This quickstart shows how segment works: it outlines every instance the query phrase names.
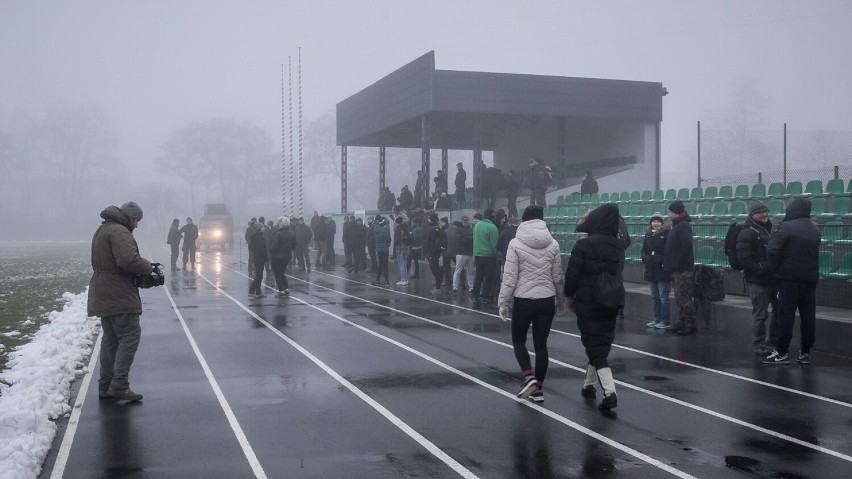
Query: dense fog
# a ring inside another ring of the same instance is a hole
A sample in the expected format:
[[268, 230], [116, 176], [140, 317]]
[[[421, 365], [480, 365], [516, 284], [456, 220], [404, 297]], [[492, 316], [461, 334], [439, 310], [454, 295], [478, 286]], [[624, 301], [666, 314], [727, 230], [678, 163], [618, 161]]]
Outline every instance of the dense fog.
[[[662, 183], [668, 187], [696, 186], [696, 121], [710, 128], [780, 131], [784, 123], [797, 130], [845, 132], [828, 162], [852, 164], [847, 143], [852, 126], [852, 64], [846, 51], [852, 43], [852, 2], [749, 1], [743, 2], [616, 1], [603, 3], [548, 1], [532, 4], [504, 1], [436, 2], [209, 2], [199, 0], [176, 2], [83, 1], [75, 2], [0, 2], [0, 233], [0, 239], [88, 239], [98, 224], [101, 208], [133, 199], [146, 211], [142, 232], [163, 235], [172, 218], [198, 217], [203, 204], [226, 202], [240, 225], [250, 216], [281, 213], [282, 110], [292, 101], [293, 121], [286, 119], [285, 140], [297, 142], [301, 122], [304, 174], [303, 214], [340, 210], [340, 152], [335, 143], [334, 105], [429, 50], [435, 50], [438, 69], [604, 78], [661, 82], [670, 93], [663, 100], [662, 147]], [[375, 208], [378, 182], [378, 153], [373, 149], [349, 149], [349, 209]], [[393, 192], [413, 183], [421, 152], [390, 149], [387, 182]], [[449, 164], [462, 161], [471, 172], [472, 153], [452, 151]]]

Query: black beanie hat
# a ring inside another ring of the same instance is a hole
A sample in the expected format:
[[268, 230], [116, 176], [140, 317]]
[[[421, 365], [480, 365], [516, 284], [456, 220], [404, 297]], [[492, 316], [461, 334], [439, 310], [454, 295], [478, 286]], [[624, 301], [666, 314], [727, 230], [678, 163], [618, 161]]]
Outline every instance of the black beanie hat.
[[766, 204], [759, 200], [755, 200], [749, 203], [749, 216], [750, 216], [756, 213], [764, 210], [768, 211], [769, 209]]
[[685, 210], [684, 204], [680, 200], [676, 200], [669, 205], [668, 210], [676, 214], [680, 214], [684, 212]]

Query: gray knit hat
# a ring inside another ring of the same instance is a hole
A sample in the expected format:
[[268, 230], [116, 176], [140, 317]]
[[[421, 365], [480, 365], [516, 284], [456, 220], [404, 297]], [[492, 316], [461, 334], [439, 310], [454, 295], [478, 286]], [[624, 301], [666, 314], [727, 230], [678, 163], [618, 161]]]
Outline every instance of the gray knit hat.
[[136, 202], [130, 201], [123, 204], [120, 208], [123, 213], [127, 216], [132, 219], [142, 219], [143, 213], [141, 208]]
[[749, 203], [749, 216], [762, 211], [769, 211], [769, 208], [763, 202], [758, 200], [755, 200]]

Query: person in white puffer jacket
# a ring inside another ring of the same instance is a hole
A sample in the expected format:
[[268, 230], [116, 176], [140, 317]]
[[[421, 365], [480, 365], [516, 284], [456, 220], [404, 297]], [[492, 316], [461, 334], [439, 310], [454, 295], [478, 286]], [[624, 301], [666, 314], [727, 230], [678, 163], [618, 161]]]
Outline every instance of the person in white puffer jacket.
[[[531, 205], [525, 209], [515, 237], [509, 244], [506, 256], [502, 283], [498, 301], [500, 317], [508, 321], [508, 302], [514, 297], [514, 305], [511, 315], [511, 329], [514, 352], [523, 374], [523, 386], [517, 397], [530, 399], [535, 402], [543, 402], [543, 385], [549, 362], [547, 341], [556, 310], [563, 311], [565, 306], [560, 250], [557, 242], [551, 235], [543, 218], [542, 206]], [[532, 369], [530, 356], [526, 346], [527, 333], [532, 325], [533, 346], [536, 354], [535, 369]]]

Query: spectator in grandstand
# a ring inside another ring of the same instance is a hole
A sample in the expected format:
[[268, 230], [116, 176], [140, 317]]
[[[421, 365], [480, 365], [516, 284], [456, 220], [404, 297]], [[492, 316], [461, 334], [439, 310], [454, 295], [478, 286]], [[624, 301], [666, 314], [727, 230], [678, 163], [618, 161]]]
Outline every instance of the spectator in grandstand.
[[671, 231], [671, 225], [665, 224], [660, 212], [654, 212], [651, 218], [649, 226], [647, 227], [641, 252], [641, 258], [645, 268], [644, 273], [644, 279], [648, 282], [650, 289], [654, 315], [654, 319], [645, 325], [650, 328], [665, 329], [670, 325], [670, 310], [669, 299], [671, 283], [671, 273], [663, 268], [664, 251], [667, 238]]
[[463, 202], [465, 201], [465, 188], [467, 177], [467, 173], [463, 168], [463, 164], [459, 161], [456, 166], [457, 166], [457, 171], [454, 182], [455, 190], [454, 197], [456, 201]]
[[[736, 238], [736, 253], [738, 260], [742, 266], [752, 305], [752, 323], [751, 328], [754, 351], [757, 355], [766, 357], [778, 343], [779, 331], [777, 317], [777, 293], [775, 275], [769, 267], [766, 248], [768, 244], [772, 229], [768, 207], [762, 202], [756, 200], [750, 204], [749, 216]], [[769, 343], [767, 343], [767, 319], [769, 319], [768, 331]]]
[[598, 184], [594, 177], [592, 175], [592, 170], [590, 169], [586, 171], [586, 175], [582, 181], [580, 189], [580, 193], [581, 195], [598, 193], [599, 189]]
[[801, 322], [801, 349], [796, 361], [802, 364], [811, 364], [810, 352], [815, 340], [815, 327], [816, 287], [819, 280], [819, 251], [821, 234], [810, 218], [811, 206], [810, 200], [802, 198], [794, 198], [786, 208], [784, 219], [770, 238], [767, 248], [767, 256], [770, 269], [775, 272], [778, 283], [778, 321], [780, 328], [778, 346], [763, 362], [769, 364], [785, 364], [789, 362], [788, 348], [791, 340], [796, 311], [798, 310]]
[[695, 325], [696, 309], [694, 271], [694, 260], [692, 230], [690, 223], [691, 219], [681, 201], [677, 200], [669, 205], [667, 214], [672, 221], [672, 229], [666, 240], [663, 265], [664, 270], [672, 273], [672, 281], [675, 292], [675, 299], [678, 306], [678, 318], [676, 323], [670, 325], [665, 331], [685, 335], [694, 334], [697, 330]]

